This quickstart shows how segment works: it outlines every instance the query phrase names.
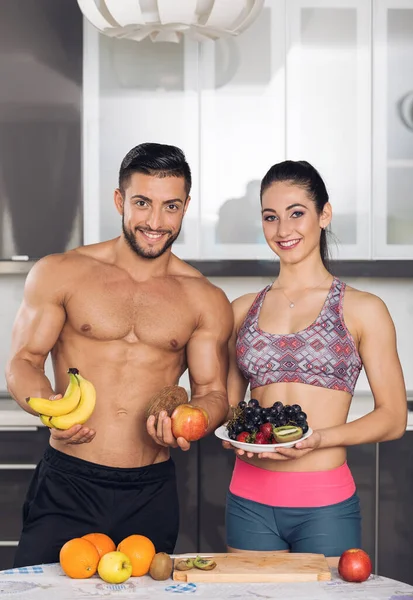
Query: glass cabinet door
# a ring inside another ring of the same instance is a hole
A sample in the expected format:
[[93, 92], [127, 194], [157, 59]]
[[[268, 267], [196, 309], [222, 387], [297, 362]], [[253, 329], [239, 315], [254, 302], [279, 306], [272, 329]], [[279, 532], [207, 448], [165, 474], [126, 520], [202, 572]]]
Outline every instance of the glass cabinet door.
[[338, 243], [332, 245], [333, 258], [348, 259], [370, 259], [371, 249], [370, 214], [371, 196], [371, 0], [287, 0], [286, 117], [286, 157], [296, 160], [307, 160], [318, 169], [326, 184], [333, 211], [332, 231]]
[[259, 192], [260, 182], [270, 166], [285, 159], [285, 0], [267, 0], [257, 20], [237, 38], [230, 38], [201, 44], [200, 74], [201, 80], [200, 103], [200, 151], [201, 169], [200, 192], [201, 203], [200, 210], [201, 255], [202, 259], [262, 259], [275, 257], [268, 248], [262, 234]]
[[198, 43], [188, 40], [178, 43], [154, 43], [149, 39], [139, 42], [111, 38], [100, 33], [84, 19], [84, 73], [83, 77], [84, 105], [83, 111], [84, 133], [83, 163], [84, 175], [84, 243], [93, 243], [118, 236], [121, 232], [121, 218], [114, 207], [113, 192], [117, 185], [120, 163], [130, 149], [143, 142], [159, 142], [178, 146], [184, 151], [192, 172], [193, 179], [192, 198], [180, 236], [174, 245], [175, 252], [183, 257], [198, 258], [198, 196], [199, 192], [198, 95]]
[[404, 259], [413, 259], [413, 0], [375, 0], [373, 5], [374, 23], [374, 88], [373, 105], [374, 109], [373, 132], [373, 182], [374, 258], [381, 259], [393, 258]]

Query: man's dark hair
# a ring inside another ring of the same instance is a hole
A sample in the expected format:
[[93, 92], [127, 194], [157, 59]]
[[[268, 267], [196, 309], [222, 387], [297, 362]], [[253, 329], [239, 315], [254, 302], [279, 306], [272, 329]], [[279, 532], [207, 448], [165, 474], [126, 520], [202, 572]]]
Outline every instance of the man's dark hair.
[[170, 145], [155, 143], [142, 143], [129, 151], [122, 161], [119, 173], [119, 188], [123, 196], [126, 188], [133, 173], [141, 173], [161, 178], [166, 177], [183, 177], [185, 180], [185, 188], [188, 196], [191, 188], [191, 171], [184, 154], [180, 148]]

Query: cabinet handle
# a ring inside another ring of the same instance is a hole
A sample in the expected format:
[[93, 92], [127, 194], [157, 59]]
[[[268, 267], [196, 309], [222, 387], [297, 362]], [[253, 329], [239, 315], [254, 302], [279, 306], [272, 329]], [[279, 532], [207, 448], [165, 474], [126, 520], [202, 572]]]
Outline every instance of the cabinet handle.
[[40, 428], [33, 426], [28, 426], [26, 427], [22, 426], [20, 427], [16, 426], [10, 427], [4, 426], [0, 426], [0, 431], [8, 432], [9, 431], [24, 431], [22, 432], [29, 431], [36, 431]]
[[0, 464], [0, 470], [33, 470], [35, 469], [37, 465], [35, 464]]
[[18, 546], [19, 541], [0, 541], [0, 547], [7, 547]]

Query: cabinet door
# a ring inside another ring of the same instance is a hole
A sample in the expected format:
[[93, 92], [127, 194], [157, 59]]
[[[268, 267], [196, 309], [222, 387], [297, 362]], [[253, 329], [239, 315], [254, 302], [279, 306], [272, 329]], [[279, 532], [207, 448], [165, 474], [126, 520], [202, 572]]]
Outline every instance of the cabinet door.
[[198, 494], [198, 478], [199, 444], [192, 444], [190, 450], [185, 452], [178, 448], [171, 450], [171, 455], [175, 463], [177, 479], [179, 501], [180, 507], [180, 525], [178, 538], [174, 553], [198, 552], [198, 509], [199, 505]]
[[412, 504], [413, 492], [413, 432], [409, 431], [400, 439], [379, 444], [379, 506], [378, 557], [378, 574], [413, 585], [413, 548], [412, 544], [413, 534]]
[[6, 469], [0, 464], [0, 542], [14, 542], [19, 540], [22, 526], [22, 509], [23, 505], [29, 485], [34, 473], [34, 469], [28, 468], [18, 468]]
[[286, 118], [286, 140], [287, 158], [295, 160], [305, 159], [315, 166], [325, 181], [333, 211], [332, 230], [339, 244], [332, 246], [333, 259], [370, 258], [371, 146], [371, 13], [370, 0], [287, 0]]
[[267, 246], [262, 233], [259, 192], [261, 179], [273, 164], [285, 159], [285, 0], [267, 0], [262, 11], [255, 22], [238, 37], [203, 43], [200, 48], [201, 106], [200, 148], [202, 169], [200, 190], [201, 204], [200, 210], [202, 243], [201, 253], [202, 259], [258, 259], [274, 257]]
[[49, 441], [50, 435], [48, 427], [40, 427], [34, 431], [30, 431], [27, 427], [22, 427], [24, 428], [7, 430], [9, 429], [0, 430], [0, 468], [5, 465], [11, 466], [14, 465], [32, 465], [34, 467], [41, 459]]
[[12, 568], [13, 567], [14, 559], [17, 547], [17, 544], [13, 545], [6, 545], [0, 543], [0, 571]]
[[81, 122], [82, 18], [76, 2], [55, 3], [48, 0], [25, 3], [3, 0], [0, 24], [1, 55], [0, 68], [0, 200], [0, 259], [9, 260], [16, 256], [25, 256], [36, 259], [52, 253], [61, 253], [82, 243], [81, 168]]
[[225, 519], [225, 511], [226, 497], [230, 482], [235, 458], [234, 452], [230, 450], [224, 450], [220, 441], [213, 434], [198, 442], [200, 450], [199, 481], [199, 552], [226, 552]]
[[377, 519], [376, 502], [377, 470], [377, 444], [364, 444], [347, 448], [347, 460], [355, 481], [360, 502], [362, 521], [362, 547], [369, 555], [372, 561], [375, 573], [377, 568], [376, 561], [376, 523]]
[[373, 172], [374, 258], [381, 259], [392, 258], [411, 259], [413, 255], [413, 204], [412, 200], [413, 178], [413, 0], [374, 0], [374, 85]]
[[83, 83], [84, 100], [83, 107], [84, 135], [83, 169], [84, 173], [84, 235], [86, 243], [93, 243], [119, 236], [122, 230], [121, 218], [114, 207], [113, 192], [118, 184], [118, 174], [121, 161], [130, 149], [143, 142], [157, 142], [179, 146], [184, 151], [192, 171], [193, 185], [190, 204], [179, 239], [174, 245], [175, 252], [182, 257], [198, 258], [198, 199], [199, 195], [198, 158], [198, 43], [186, 39], [179, 43], [153, 43], [149, 38], [140, 42], [112, 38], [101, 34], [84, 19], [84, 60]]

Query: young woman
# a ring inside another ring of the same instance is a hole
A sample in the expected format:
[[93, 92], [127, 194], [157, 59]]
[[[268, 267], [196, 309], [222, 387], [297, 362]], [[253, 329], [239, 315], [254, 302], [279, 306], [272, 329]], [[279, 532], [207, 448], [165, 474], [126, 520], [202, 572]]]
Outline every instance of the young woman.
[[[226, 513], [227, 543], [230, 551], [281, 551], [322, 553], [330, 557], [339, 557], [344, 550], [361, 545], [360, 507], [353, 478], [346, 462], [346, 446], [397, 439], [403, 435], [406, 426], [407, 406], [404, 380], [397, 352], [394, 325], [384, 303], [374, 295], [351, 288], [331, 274], [327, 267], [326, 229], [331, 221], [332, 211], [325, 185], [317, 170], [305, 161], [286, 161], [271, 167], [261, 183], [262, 222], [266, 241], [280, 260], [279, 277], [259, 293], [242, 296], [233, 302], [235, 325], [230, 344], [231, 360], [228, 387], [230, 404], [235, 407], [244, 397], [249, 383], [252, 397], [257, 399], [262, 407], [269, 408], [277, 402], [301, 406], [314, 433], [293, 448], [281, 448], [275, 453], [254, 454], [238, 450], [228, 496]], [[346, 421], [355, 386], [363, 365], [375, 400], [374, 411], [350, 423]], [[223, 447], [234, 449], [228, 442]]]

